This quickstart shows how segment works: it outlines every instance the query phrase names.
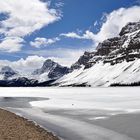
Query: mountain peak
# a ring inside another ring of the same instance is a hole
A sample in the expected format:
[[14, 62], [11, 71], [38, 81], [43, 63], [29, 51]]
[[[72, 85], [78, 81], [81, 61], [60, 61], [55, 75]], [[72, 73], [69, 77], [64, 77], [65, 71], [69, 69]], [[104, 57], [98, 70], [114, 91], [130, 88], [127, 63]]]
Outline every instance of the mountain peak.
[[8, 66], [5, 66], [1, 68], [0, 74], [4, 76], [4, 79], [8, 79], [8, 78], [13, 76], [17, 74], [17, 72], [15, 72], [12, 68]]
[[123, 27], [119, 35], [122, 36], [128, 33], [131, 33], [137, 31], [139, 28], [140, 30], [140, 21], [138, 22], [130, 22], [125, 26]]
[[34, 71], [33, 74], [34, 75], [41, 75], [47, 73], [48, 78], [53, 79], [57, 79], [57, 78], [61, 77], [69, 72], [69, 68], [62, 66], [56, 62], [52, 61], [54, 60], [48, 59], [44, 62], [44, 63], [42, 67], [41, 68]]
[[[120, 36], [112, 38], [107, 39], [101, 43], [99, 43], [97, 47], [95, 52], [85, 52], [79, 59], [71, 68], [78, 69], [74, 71], [73, 71], [69, 74], [65, 76], [58, 80], [59, 85], [64, 86], [76, 86], [80, 85], [85, 86], [109, 86], [113, 83], [119, 83], [119, 84], [139, 82], [140, 80], [139, 76], [140, 72], [140, 22], [133, 22], [129, 23], [124, 27], [122, 29], [120, 33]], [[79, 68], [83, 68], [84, 65], [84, 69], [79, 69]], [[88, 70], [84, 70], [87, 68], [88, 68]]]
[[59, 65], [59, 64], [55, 62], [50, 59], [47, 59], [44, 63], [42, 67], [42, 69], [41, 73], [43, 73], [52, 69], [58, 65]]

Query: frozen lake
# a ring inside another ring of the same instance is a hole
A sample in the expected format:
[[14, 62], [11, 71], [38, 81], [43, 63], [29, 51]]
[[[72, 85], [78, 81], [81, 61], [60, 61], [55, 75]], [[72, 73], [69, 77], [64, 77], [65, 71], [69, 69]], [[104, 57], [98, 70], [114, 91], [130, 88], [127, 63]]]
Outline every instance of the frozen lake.
[[49, 88], [0, 88], [0, 107], [1, 107], [16, 113], [36, 122], [48, 130], [53, 132], [61, 138], [65, 140], [139, 140], [140, 138], [140, 87], [124, 88]]

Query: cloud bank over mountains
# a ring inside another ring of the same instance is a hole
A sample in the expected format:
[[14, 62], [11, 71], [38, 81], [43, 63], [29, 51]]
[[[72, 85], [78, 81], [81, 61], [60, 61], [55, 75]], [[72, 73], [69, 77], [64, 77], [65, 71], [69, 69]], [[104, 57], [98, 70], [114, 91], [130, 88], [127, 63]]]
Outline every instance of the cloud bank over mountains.
[[[109, 13], [105, 13], [105, 19], [100, 27], [99, 32], [95, 33], [92, 31], [87, 29], [87, 30], [81, 32], [77, 32], [71, 31], [67, 33], [63, 33], [58, 34], [58, 36], [50, 38], [43, 37], [39, 35], [32, 40], [26, 41], [25, 37], [32, 35], [36, 31], [38, 31], [44, 27], [61, 19], [62, 16], [60, 11], [55, 9], [50, 8], [50, 2], [48, 1], [44, 2], [39, 0], [24, 0], [0, 0], [0, 14], [2, 19], [0, 19], [0, 51], [2, 52], [11, 53], [18, 52], [22, 51], [24, 44], [29, 45], [30, 48], [34, 50], [34, 51], [27, 50], [28, 54], [27, 53], [28, 57], [26, 59], [25, 57], [13, 62], [6, 60], [0, 60], [0, 66], [6, 65], [10, 65], [11, 67], [21, 70], [21, 66], [25, 71], [30, 71], [33, 69], [40, 67], [47, 58], [50, 58], [64, 65], [70, 65], [75, 62], [78, 58], [84, 51], [81, 47], [81, 50], [76, 48], [72, 49], [66, 48], [52, 48], [52, 50], [47, 50], [45, 51], [40, 49], [47, 47], [46, 48], [55, 43], [64, 39], [65, 38], [69, 38], [83, 40], [91, 40], [93, 43], [90, 48], [94, 50], [93, 45], [95, 48], [97, 44], [108, 38], [114, 37], [118, 35], [122, 27], [126, 25], [129, 22], [135, 22], [140, 20], [140, 6], [134, 6], [126, 8], [120, 8]], [[63, 5], [63, 3], [60, 3], [56, 6], [59, 7]], [[98, 25], [99, 20], [93, 25]]]
[[[48, 52], [42, 51], [44, 52], [39, 51], [35, 52], [36, 51], [32, 52], [28, 52], [31, 54], [33, 54], [23, 59], [24, 58], [22, 58], [16, 61], [2, 60], [0, 60], [0, 68], [2, 68], [4, 66], [9, 66], [16, 70], [17, 70], [22, 73], [27, 73], [27, 74], [34, 71], [36, 69], [41, 67], [46, 59], [52, 59], [54, 61], [59, 63], [64, 66], [69, 66], [73, 64], [79, 57], [80, 56], [83, 54], [84, 50], [80, 50], [64, 49], [59, 48], [52, 51], [46, 51]], [[40, 54], [44, 55], [42, 56], [38, 55]]]
[[37, 68], [41, 67], [43, 63], [46, 59], [44, 57], [40, 57], [36, 55], [32, 56], [29, 56], [25, 59], [22, 58], [17, 61], [13, 61], [13, 62], [6, 60], [0, 60], [0, 68], [2, 68], [4, 66], [9, 66], [13, 68], [15, 70], [16, 70], [22, 74], [23, 72], [23, 74], [27, 74], [31, 72]]

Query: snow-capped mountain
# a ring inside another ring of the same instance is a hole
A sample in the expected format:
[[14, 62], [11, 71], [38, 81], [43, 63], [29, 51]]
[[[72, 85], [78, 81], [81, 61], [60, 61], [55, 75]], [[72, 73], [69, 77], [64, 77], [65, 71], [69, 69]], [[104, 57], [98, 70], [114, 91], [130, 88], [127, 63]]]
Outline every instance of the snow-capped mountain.
[[8, 87], [15, 86], [13, 87], [26, 86], [24, 87], [33, 86], [48, 86], [57, 79], [61, 77], [69, 72], [69, 68], [65, 67], [64, 67], [53, 61], [49, 59], [47, 60], [46, 60], [41, 68], [34, 71], [31, 75], [21, 74], [21, 75], [16, 72], [11, 68], [7, 66], [2, 68], [0, 73], [1, 77], [0, 82], [0, 86]]
[[17, 75], [18, 73], [12, 69], [12, 68], [8, 66], [5, 66], [1, 68], [0, 73], [0, 78], [1, 76], [0, 80], [1, 79], [7, 80], [8, 78], [12, 78], [12, 77]]
[[86, 52], [79, 58], [77, 62], [73, 64], [70, 68], [62, 66], [59, 64], [49, 59], [45, 61], [42, 67], [36, 70], [30, 75], [26, 76], [20, 75], [11, 68], [7, 66], [2, 68], [0, 72], [0, 86], [47, 86], [52, 85], [67, 86], [103, 86], [118, 85], [122, 85], [136, 83], [140, 83], [140, 22], [132, 22], [134, 23], [129, 23], [124, 27], [122, 29], [117, 37], [111, 38], [106, 40], [99, 44], [93, 52]]
[[62, 66], [59, 64], [55, 62], [50, 59], [47, 59], [44, 63], [42, 67], [39, 69], [35, 70], [32, 74], [37, 79], [41, 82], [50, 80], [55, 79], [57, 79], [63, 76], [69, 72], [69, 68]]
[[133, 23], [129, 23], [123, 28], [122, 29], [118, 37], [111, 38], [106, 40], [101, 43], [99, 43], [96, 49], [96, 51], [92, 52], [85, 52], [83, 56], [80, 57], [78, 61], [74, 64], [71, 66], [72, 72], [66, 75], [55, 82], [61, 86], [76, 86], [80, 85], [99, 86], [110, 86], [110, 85], [115, 83], [124, 84], [129, 84], [137, 82], [140, 82], [140, 22], [135, 22]]

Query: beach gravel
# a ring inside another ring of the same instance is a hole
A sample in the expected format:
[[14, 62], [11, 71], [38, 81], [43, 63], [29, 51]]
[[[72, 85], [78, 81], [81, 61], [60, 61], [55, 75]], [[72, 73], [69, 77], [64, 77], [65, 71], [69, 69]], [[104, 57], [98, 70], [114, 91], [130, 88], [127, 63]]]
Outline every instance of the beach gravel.
[[48, 132], [44, 129], [39, 126], [40, 125], [34, 125], [36, 124], [31, 121], [29, 121], [26, 119], [18, 116], [13, 113], [10, 112], [2, 109], [0, 109], [0, 140], [60, 140], [50, 132]]

